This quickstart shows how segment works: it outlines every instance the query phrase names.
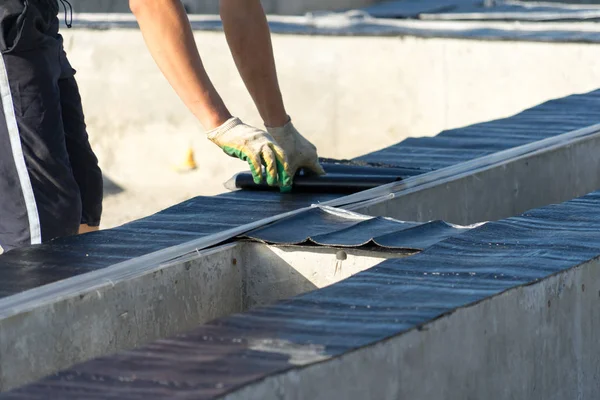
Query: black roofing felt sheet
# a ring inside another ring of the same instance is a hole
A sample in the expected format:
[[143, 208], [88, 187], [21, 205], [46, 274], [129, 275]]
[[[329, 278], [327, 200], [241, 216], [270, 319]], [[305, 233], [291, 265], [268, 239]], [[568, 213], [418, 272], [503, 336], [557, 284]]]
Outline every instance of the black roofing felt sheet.
[[[317, 176], [302, 170], [296, 175], [292, 189], [293, 193], [328, 193], [351, 194], [418, 175], [430, 171], [422, 168], [416, 169], [397, 167], [392, 168], [371, 164], [362, 165], [348, 161], [339, 164], [339, 160], [321, 159], [321, 164], [326, 173], [322, 176]], [[239, 189], [250, 190], [260, 190], [279, 191], [278, 187], [269, 186], [264, 182], [260, 184], [255, 184], [251, 172], [243, 172], [237, 174], [233, 179], [234, 186]]]
[[102, 268], [168, 247], [180, 244], [261, 219], [333, 199], [340, 196], [324, 194], [288, 194], [257, 192], [234, 192], [212, 197], [196, 197], [146, 218], [109, 230], [60, 239], [49, 243], [10, 251], [0, 257], [0, 297], [4, 297], [46, 284]]
[[370, 217], [341, 210], [328, 208], [313, 208], [269, 225], [249, 232], [241, 237], [271, 244], [284, 245], [313, 244], [322, 246], [339, 247], [359, 247], [369, 245], [390, 249], [407, 250], [422, 250], [436, 243], [449, 237], [461, 234], [471, 228], [450, 225], [442, 221], [434, 221], [426, 223], [406, 222], [380, 217]]
[[268, 306], [208, 323], [187, 334], [158, 341], [138, 349], [84, 363], [34, 384], [0, 396], [1, 399], [98, 399], [146, 400], [171, 398], [196, 400], [214, 398], [270, 375], [327, 359], [405, 332], [456, 309], [500, 293], [512, 287], [529, 284], [597, 257], [600, 251], [600, 191], [576, 200], [531, 211], [517, 217], [489, 223], [438, 243], [418, 254], [406, 258], [389, 260], [337, 284]]

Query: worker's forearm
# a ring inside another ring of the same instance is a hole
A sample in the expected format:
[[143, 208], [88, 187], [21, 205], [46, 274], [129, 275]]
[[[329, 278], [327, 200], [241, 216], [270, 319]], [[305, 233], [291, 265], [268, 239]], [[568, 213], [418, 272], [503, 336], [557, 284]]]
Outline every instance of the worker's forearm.
[[288, 118], [283, 103], [281, 92], [278, 83], [269, 29], [264, 11], [259, 0], [220, 0], [220, 12], [227, 40], [237, 67], [244, 82], [254, 101], [263, 120], [267, 126], [279, 127], [285, 125]]
[[231, 115], [211, 82], [204, 68], [183, 6], [180, 0], [130, 0], [130, 8], [135, 15], [146, 43], [155, 61], [171, 85], [186, 105], [199, 120], [206, 129], [213, 129], [224, 123]]

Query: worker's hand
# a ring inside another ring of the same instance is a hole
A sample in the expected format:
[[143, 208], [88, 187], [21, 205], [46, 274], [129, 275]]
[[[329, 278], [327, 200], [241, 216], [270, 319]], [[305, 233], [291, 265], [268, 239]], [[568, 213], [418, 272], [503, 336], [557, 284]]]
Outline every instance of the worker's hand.
[[317, 150], [315, 146], [298, 132], [290, 120], [285, 126], [276, 128], [267, 128], [268, 133], [274, 138], [277, 143], [284, 151], [287, 157], [288, 165], [285, 169], [285, 175], [283, 181], [283, 189], [291, 187], [296, 172], [301, 168], [309, 170], [318, 175], [326, 174], [318, 160]]
[[228, 155], [247, 161], [256, 184], [263, 182], [262, 169], [262, 165], [266, 166], [267, 183], [272, 186], [284, 184], [285, 172], [288, 168], [285, 154], [281, 147], [277, 145], [273, 138], [266, 132], [252, 127], [245, 124], [239, 118], [231, 118], [218, 128], [207, 132], [208, 139], [218, 145]]

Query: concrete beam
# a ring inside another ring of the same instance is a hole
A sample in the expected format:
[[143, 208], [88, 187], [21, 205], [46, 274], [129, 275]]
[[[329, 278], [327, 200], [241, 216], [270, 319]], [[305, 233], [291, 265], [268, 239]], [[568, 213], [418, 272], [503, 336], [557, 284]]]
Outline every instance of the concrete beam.
[[[237, 243], [189, 255], [158, 266], [149, 265], [143, 270], [113, 280], [105, 279], [82, 291], [71, 291], [68, 295], [57, 293], [53, 300], [35, 303], [25, 307], [3, 308], [0, 315], [0, 390], [4, 391], [33, 381], [82, 361], [136, 347], [154, 340], [182, 333], [212, 319], [245, 311], [248, 307], [267, 304], [335, 283], [391, 257], [400, 257], [410, 253], [396, 254], [368, 252], [350, 249], [344, 251], [347, 257], [336, 271], [336, 250], [321, 248], [277, 248], [255, 243]], [[31, 293], [25, 292], [16, 296], [26, 299]]]
[[250, 399], [280, 399], [283, 392], [286, 399], [412, 399], [438, 399], [453, 400], [476, 399], [506, 400], [513, 399], [537, 399], [560, 400], [570, 398], [596, 400], [600, 385], [600, 351], [597, 334], [600, 330], [600, 314], [598, 308], [598, 298], [600, 294], [600, 261], [593, 260], [528, 286], [521, 286], [456, 311], [415, 329], [343, 355], [262, 379], [223, 397], [227, 400]]

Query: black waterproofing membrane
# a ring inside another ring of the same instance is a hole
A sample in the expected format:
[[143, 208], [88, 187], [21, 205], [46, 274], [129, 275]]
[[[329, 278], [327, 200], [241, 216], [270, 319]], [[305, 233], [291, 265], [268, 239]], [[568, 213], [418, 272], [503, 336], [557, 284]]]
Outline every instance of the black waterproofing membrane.
[[570, 4], [557, 2], [511, 1], [493, 0], [490, 5], [486, 6], [484, 1], [462, 0], [402, 0], [384, 2], [367, 7], [362, 10], [374, 17], [383, 18], [406, 18], [434, 20], [470, 20], [487, 21], [491, 20], [514, 21], [568, 21], [595, 20], [600, 19], [600, 4]]
[[[266, 191], [238, 191], [212, 197], [197, 197], [143, 219], [109, 230], [55, 240], [50, 243], [10, 251], [0, 257], [0, 297], [6, 297], [23, 291], [112, 265], [124, 261], [268, 217], [337, 198], [340, 194], [316, 193], [298, 193], [284, 194]], [[420, 171], [424, 173], [470, 160], [478, 157], [600, 123], [600, 90], [585, 94], [571, 96], [548, 102], [511, 117], [443, 132], [433, 138], [412, 138], [382, 150], [358, 158], [353, 162], [371, 168], [400, 168], [405, 171]]]
[[333, 199], [339, 196], [324, 194], [284, 194], [264, 192], [235, 192], [212, 197], [196, 197], [151, 216], [124, 225], [118, 228], [55, 240], [50, 243], [13, 250], [0, 256], [0, 297], [4, 297], [46, 284], [103, 268], [140, 256], [265, 218]]
[[387, 261], [334, 285], [265, 307], [213, 321], [185, 334], [152, 343], [137, 350], [128, 351], [75, 366], [39, 382], [0, 396], [1, 399], [95, 399], [147, 400], [172, 398], [196, 400], [216, 398], [275, 374], [305, 367], [407, 332], [454, 310], [496, 295], [510, 288], [532, 284], [559, 272], [573, 268], [600, 255], [600, 191], [579, 199], [530, 211], [520, 216], [489, 223], [438, 243], [417, 255]]
[[372, 246], [389, 249], [400, 250], [422, 250], [440, 241], [467, 231], [470, 227], [457, 226], [441, 221], [434, 221], [426, 223], [407, 222], [381, 217], [371, 217], [332, 208], [314, 208], [281, 220], [269, 225], [249, 232], [241, 237], [269, 244], [282, 245], [313, 245], [333, 247], [368, 247]]

